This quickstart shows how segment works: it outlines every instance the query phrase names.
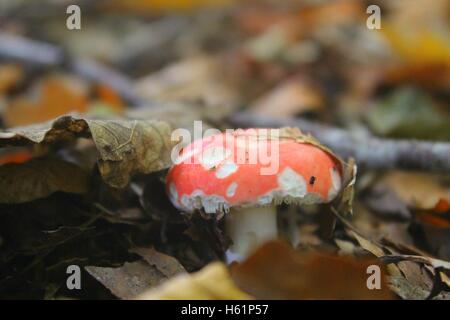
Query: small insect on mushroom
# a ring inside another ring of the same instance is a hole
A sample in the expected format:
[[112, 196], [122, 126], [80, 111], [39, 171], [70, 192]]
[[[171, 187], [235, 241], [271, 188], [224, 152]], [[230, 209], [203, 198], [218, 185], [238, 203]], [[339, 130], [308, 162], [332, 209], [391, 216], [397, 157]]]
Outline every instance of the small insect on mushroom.
[[281, 129], [248, 129], [222, 133], [196, 141], [184, 148], [175, 164], [171, 168], [167, 176], [167, 191], [174, 206], [185, 212], [193, 212], [201, 209], [207, 214], [225, 213], [226, 224], [226, 232], [233, 242], [227, 253], [228, 260], [238, 260], [245, 257], [258, 246], [267, 241], [276, 238], [278, 234], [277, 225], [276, 206], [282, 203], [295, 205], [325, 203], [332, 201], [340, 192], [342, 188], [343, 163], [329, 151], [309, 136], [305, 136], [297, 129], [283, 128]]

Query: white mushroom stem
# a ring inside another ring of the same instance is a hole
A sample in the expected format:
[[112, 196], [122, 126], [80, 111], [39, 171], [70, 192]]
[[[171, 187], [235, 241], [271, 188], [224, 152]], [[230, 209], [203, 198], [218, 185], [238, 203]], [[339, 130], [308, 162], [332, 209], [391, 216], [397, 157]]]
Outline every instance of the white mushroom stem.
[[227, 252], [227, 262], [230, 263], [233, 261], [239, 261], [245, 258], [254, 250], [263, 243], [276, 238], [278, 234], [277, 225], [277, 221], [276, 206], [269, 206], [265, 207], [257, 207], [238, 209], [232, 209], [226, 216], [226, 231], [229, 237], [232, 239], [233, 243]]

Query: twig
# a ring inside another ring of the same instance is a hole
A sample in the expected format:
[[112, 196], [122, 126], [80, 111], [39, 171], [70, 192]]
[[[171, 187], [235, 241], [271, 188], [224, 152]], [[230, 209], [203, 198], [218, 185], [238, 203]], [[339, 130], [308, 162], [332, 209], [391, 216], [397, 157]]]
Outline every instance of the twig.
[[54, 45], [21, 37], [3, 32], [0, 32], [0, 56], [7, 58], [21, 60], [34, 64], [45, 65], [52, 66], [62, 64], [65, 55], [61, 49]]
[[229, 120], [233, 125], [243, 127], [277, 127], [288, 126], [299, 127], [304, 133], [310, 133], [323, 143], [328, 146], [339, 155], [344, 158], [352, 157], [356, 159], [358, 166], [370, 169], [397, 169], [420, 170], [433, 172], [450, 173], [450, 143], [438, 142], [429, 142], [413, 140], [387, 139], [380, 138], [369, 135], [362, 135], [358, 136], [347, 130], [322, 124], [304, 119], [292, 118], [273, 118], [247, 112], [241, 112], [230, 117]]
[[144, 100], [136, 94], [131, 79], [114, 69], [91, 59], [81, 59], [69, 57], [59, 46], [14, 35], [3, 32], [0, 32], [0, 57], [9, 59], [20, 60], [32, 64], [55, 67], [59, 66], [61, 67], [66, 66], [74, 73], [93, 81], [106, 84], [115, 90], [128, 102], [137, 106], [145, 104]]

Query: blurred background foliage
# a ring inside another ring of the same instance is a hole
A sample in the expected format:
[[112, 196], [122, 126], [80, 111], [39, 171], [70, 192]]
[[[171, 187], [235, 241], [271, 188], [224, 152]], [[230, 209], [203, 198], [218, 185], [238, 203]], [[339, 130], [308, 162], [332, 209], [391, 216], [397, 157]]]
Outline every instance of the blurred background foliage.
[[[205, 125], [223, 129], [232, 127], [227, 118], [241, 110], [268, 117], [300, 118], [342, 128], [353, 136], [450, 141], [450, 0], [127, 0], [0, 0], [0, 128], [29, 134], [44, 131], [20, 127], [42, 123], [74, 111], [90, 118], [104, 118], [127, 121], [138, 119], [162, 119], [177, 127], [192, 128], [193, 120], [203, 120]], [[0, 297], [39, 298], [129, 298], [156, 286], [178, 273], [198, 271], [212, 261], [221, 259], [228, 240], [221, 238], [222, 222], [182, 217], [165, 196], [164, 171], [136, 176], [123, 190], [113, 188], [103, 180], [97, 162], [100, 142], [84, 130], [74, 134], [78, 139], [69, 143], [63, 139], [70, 128], [62, 126], [52, 131], [56, 138], [51, 142], [2, 147], [9, 141], [20, 144], [6, 133], [1, 136], [0, 171], [4, 195], [17, 200], [13, 204], [0, 196]], [[332, 290], [323, 280], [318, 287], [299, 276], [298, 268], [320, 280], [320, 261], [333, 261], [330, 267], [340, 266], [343, 276], [363, 267], [354, 258], [392, 254], [420, 255], [426, 258], [450, 259], [450, 181], [448, 173], [411, 172], [402, 170], [368, 170], [363, 168], [358, 172], [352, 229], [343, 221], [337, 222], [332, 238], [324, 231], [330, 224], [329, 212], [321, 208], [279, 208], [282, 213], [296, 212], [295, 219], [283, 217], [284, 235], [296, 249], [313, 253], [304, 255], [277, 244], [270, 245], [233, 272], [244, 287], [256, 288], [249, 275], [257, 274], [262, 291], [249, 292], [257, 297], [290, 297], [311, 298], [309, 284], [317, 289], [314, 297], [345, 297], [346, 289], [360, 285], [343, 277]], [[427, 260], [429, 264], [407, 261], [388, 267], [390, 288], [401, 298], [426, 299], [438, 274], [449, 289], [449, 276], [432, 268], [434, 260]], [[181, 282], [187, 286], [195, 284], [191, 292], [202, 292], [203, 284], [225, 279], [230, 291], [240, 297], [244, 296], [229, 281], [227, 271], [222, 265], [213, 265], [205, 279], [201, 273]], [[84, 288], [81, 292], [70, 292], [65, 288], [66, 266], [74, 263], [83, 266]], [[81, 7], [81, 30], [67, 30], [66, 7], [75, 3]], [[381, 30], [368, 30], [366, 9], [371, 3], [381, 7]], [[280, 270], [289, 265], [291, 271], [281, 284], [271, 277], [273, 259]], [[305, 286], [293, 289], [288, 278], [293, 275]], [[215, 292], [215, 297], [229, 297], [227, 292]], [[322, 257], [321, 252], [333, 253], [339, 257]], [[29, 181], [39, 181], [44, 193]], [[11, 190], [22, 190], [18, 196], [7, 193]], [[70, 178], [78, 171], [80, 180]], [[131, 248], [146, 247], [137, 253]], [[448, 291], [438, 297], [448, 299]]]

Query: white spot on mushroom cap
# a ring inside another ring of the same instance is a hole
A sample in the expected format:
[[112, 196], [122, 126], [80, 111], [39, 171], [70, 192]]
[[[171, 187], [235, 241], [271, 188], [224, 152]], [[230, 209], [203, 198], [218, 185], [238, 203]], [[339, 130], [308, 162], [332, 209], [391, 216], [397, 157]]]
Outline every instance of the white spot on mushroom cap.
[[231, 151], [224, 148], [224, 147], [219, 146], [216, 146], [209, 148], [204, 151], [201, 156], [200, 161], [203, 167], [207, 170], [211, 169], [217, 166], [221, 163], [227, 158], [231, 155]]
[[328, 193], [328, 201], [330, 201], [334, 199], [340, 191], [342, 186], [342, 180], [340, 175], [338, 171], [335, 167], [331, 168], [330, 167], [330, 172], [332, 183], [332, 185]]
[[235, 194], [236, 190], [238, 186], [239, 185], [235, 182], [234, 182], [232, 183], [231, 183], [227, 189], [226, 193], [227, 197], [233, 197]]
[[283, 193], [292, 197], [297, 197], [301, 198], [305, 196], [307, 192], [307, 187], [304, 178], [289, 167], [287, 167], [278, 175], [277, 179], [282, 192]]
[[238, 166], [233, 162], [231, 161], [227, 161], [221, 165], [218, 169], [215, 174], [217, 178], [221, 179], [225, 178], [234, 173], [238, 170]]

